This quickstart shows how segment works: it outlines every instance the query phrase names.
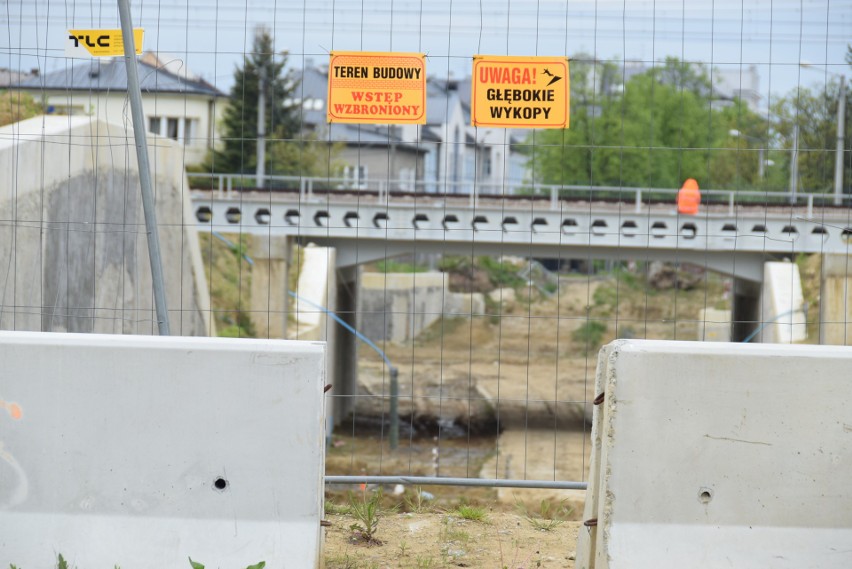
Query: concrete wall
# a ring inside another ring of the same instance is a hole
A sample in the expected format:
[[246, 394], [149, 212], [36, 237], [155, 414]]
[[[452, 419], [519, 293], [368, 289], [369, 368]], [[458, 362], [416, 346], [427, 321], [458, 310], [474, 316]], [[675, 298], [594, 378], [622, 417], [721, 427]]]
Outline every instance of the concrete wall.
[[0, 560], [22, 567], [54, 567], [59, 552], [75, 567], [150, 567], [180, 569], [188, 567], [188, 557], [212, 567], [242, 568], [264, 560], [269, 568], [319, 568], [323, 503], [324, 434], [323, 423], [324, 347], [316, 343], [257, 340], [0, 332], [0, 361], [4, 362], [0, 395]]
[[852, 397], [852, 349], [843, 347], [622, 340], [605, 347], [599, 362], [595, 394], [604, 398], [594, 409], [589, 484], [584, 515], [587, 527], [581, 529], [576, 562], [577, 569], [699, 567], [846, 568], [852, 566], [852, 491], [844, 474], [852, 469], [852, 419], [848, 403]]
[[412, 341], [422, 331], [443, 316], [466, 316], [485, 313], [483, 294], [453, 293], [448, 290], [448, 275], [440, 272], [421, 273], [363, 273], [361, 280], [361, 294], [358, 313], [360, 330], [372, 340], [387, 340], [399, 343]]
[[825, 254], [822, 261], [820, 308], [820, 342], [824, 344], [841, 345], [852, 345], [852, 278], [852, 256], [847, 255]]
[[[157, 331], [137, 164], [132, 130], [87, 117], [47, 116], [0, 127], [0, 221], [0, 252], [0, 329], [139, 334], [151, 334]], [[202, 335], [212, 332], [209, 299], [181, 155], [175, 142], [163, 141], [150, 149], [171, 330], [173, 334]]]

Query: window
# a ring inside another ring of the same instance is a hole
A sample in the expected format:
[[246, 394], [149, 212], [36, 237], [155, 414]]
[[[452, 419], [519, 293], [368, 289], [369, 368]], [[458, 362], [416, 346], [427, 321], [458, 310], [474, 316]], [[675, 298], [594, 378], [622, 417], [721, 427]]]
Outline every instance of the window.
[[149, 117], [149, 132], [159, 135], [161, 131], [161, 117]]
[[167, 129], [166, 136], [174, 140], [178, 140], [178, 126], [179, 118], [167, 118]]
[[353, 187], [362, 189], [366, 188], [367, 170], [367, 165], [361, 165], [355, 166], [351, 165], [344, 166], [344, 177], [347, 187]]

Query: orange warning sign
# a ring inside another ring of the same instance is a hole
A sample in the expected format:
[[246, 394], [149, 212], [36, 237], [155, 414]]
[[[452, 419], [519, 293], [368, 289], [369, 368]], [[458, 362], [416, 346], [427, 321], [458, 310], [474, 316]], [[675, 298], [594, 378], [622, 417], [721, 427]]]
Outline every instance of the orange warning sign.
[[471, 102], [471, 124], [480, 127], [486, 126], [506, 128], [568, 128], [570, 96], [569, 65], [567, 57], [525, 57], [474, 55]]
[[381, 52], [331, 52], [328, 74], [328, 95], [327, 122], [387, 124], [426, 124], [426, 82], [425, 59], [424, 54]]

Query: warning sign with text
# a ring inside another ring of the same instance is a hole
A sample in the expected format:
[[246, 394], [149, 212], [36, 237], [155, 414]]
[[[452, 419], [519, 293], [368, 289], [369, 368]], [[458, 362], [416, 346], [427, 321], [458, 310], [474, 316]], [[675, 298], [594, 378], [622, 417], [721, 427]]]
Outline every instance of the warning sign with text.
[[569, 66], [567, 57], [524, 57], [475, 55], [473, 65], [471, 104], [471, 121], [473, 126], [481, 127], [485, 126], [508, 128], [569, 128]]
[[327, 118], [330, 123], [426, 124], [426, 81], [425, 58], [424, 54], [404, 53], [360, 52], [331, 52], [328, 76], [328, 95]]
[[[90, 29], [88, 30], [68, 30], [65, 45], [65, 57], [83, 58], [124, 56], [124, 44], [121, 29]], [[144, 31], [141, 27], [133, 29], [135, 51], [137, 55], [142, 53]]]

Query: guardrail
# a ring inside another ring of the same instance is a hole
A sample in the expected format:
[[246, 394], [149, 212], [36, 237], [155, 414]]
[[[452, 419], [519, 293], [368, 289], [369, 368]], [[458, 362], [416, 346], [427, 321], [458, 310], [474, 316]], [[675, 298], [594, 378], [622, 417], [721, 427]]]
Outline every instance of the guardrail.
[[[549, 199], [552, 210], [559, 210], [559, 200], [617, 201], [635, 204], [635, 212], [640, 212], [644, 201], [675, 201], [678, 190], [669, 188], [536, 184], [511, 182], [501, 184], [474, 182], [442, 182], [400, 179], [372, 179], [357, 183], [347, 178], [286, 176], [265, 176], [266, 186], [258, 189], [256, 176], [251, 174], [229, 174], [187, 173], [192, 189], [210, 189], [217, 192], [219, 199], [227, 199], [242, 191], [299, 191], [301, 201], [309, 202], [334, 192], [359, 193], [375, 198], [378, 203], [385, 203], [395, 195], [429, 195], [449, 197], [469, 197], [471, 207], [475, 207], [481, 197], [504, 196]], [[834, 194], [826, 192], [812, 193], [803, 192], [701, 189], [703, 203], [728, 204], [729, 213], [734, 214], [736, 205], [752, 205], [805, 207], [810, 217], [815, 207], [834, 207]], [[844, 195], [841, 199], [843, 206], [852, 205], [852, 196]]]

